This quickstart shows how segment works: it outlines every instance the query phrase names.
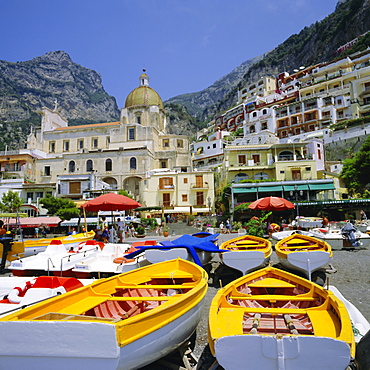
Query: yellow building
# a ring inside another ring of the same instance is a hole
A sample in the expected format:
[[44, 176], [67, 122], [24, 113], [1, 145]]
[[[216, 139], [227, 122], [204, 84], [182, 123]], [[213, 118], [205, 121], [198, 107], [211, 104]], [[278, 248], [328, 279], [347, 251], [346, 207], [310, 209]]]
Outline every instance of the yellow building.
[[123, 189], [135, 196], [140, 202], [139, 183], [149, 170], [160, 168], [167, 168], [181, 172], [189, 172], [192, 167], [188, 138], [184, 135], [173, 135], [167, 134], [167, 122], [163, 103], [158, 93], [149, 86], [149, 79], [145, 72], [139, 77], [140, 85], [128, 95], [124, 106], [121, 110], [120, 121], [85, 125], [69, 126], [67, 121], [62, 118], [56, 109], [53, 111], [43, 108], [41, 128], [30, 134], [27, 145], [30, 150], [37, 149], [46, 154], [35, 162], [36, 170], [36, 184], [54, 184], [57, 196], [66, 197], [73, 199], [81, 199], [85, 194], [96, 193], [104, 189], [112, 190]]
[[170, 170], [153, 170], [148, 172], [146, 177], [140, 183], [140, 193], [143, 207], [163, 207], [165, 213], [206, 214], [214, 210], [214, 175], [212, 171], [181, 172]]

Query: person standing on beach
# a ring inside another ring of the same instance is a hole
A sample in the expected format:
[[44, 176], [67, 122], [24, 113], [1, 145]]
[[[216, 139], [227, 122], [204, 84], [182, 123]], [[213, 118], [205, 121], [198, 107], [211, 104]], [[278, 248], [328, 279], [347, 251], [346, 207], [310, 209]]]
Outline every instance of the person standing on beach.
[[231, 233], [231, 226], [230, 219], [227, 219], [226, 224], [226, 233], [229, 234]]
[[120, 218], [117, 218], [117, 234], [118, 232], [119, 243], [122, 243], [122, 239], [123, 231], [124, 226], [123, 223]]

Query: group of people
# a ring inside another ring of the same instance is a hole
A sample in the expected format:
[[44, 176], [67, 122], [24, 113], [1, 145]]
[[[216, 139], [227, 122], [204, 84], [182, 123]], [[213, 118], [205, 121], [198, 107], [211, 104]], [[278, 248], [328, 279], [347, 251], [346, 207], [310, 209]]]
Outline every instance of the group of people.
[[109, 226], [105, 216], [102, 216], [100, 221], [97, 226], [96, 230], [96, 239], [100, 240], [105, 243], [107, 243], [111, 240], [116, 240], [117, 237], [119, 243], [123, 243], [123, 236], [130, 237], [135, 237], [137, 234], [136, 230], [133, 224], [124, 224], [121, 218], [117, 218], [116, 224], [111, 226], [109, 230]]
[[231, 232], [232, 226], [230, 220], [231, 219], [227, 219], [225, 223], [221, 222], [219, 226], [220, 230], [220, 233], [225, 234], [230, 234]]

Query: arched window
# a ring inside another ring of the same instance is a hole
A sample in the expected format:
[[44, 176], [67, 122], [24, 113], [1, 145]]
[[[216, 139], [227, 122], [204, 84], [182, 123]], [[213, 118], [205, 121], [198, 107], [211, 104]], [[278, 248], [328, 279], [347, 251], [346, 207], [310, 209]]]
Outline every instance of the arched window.
[[268, 174], [263, 172], [258, 172], [260, 173], [256, 173], [254, 176], [254, 179], [257, 180], [267, 180], [268, 178]]
[[86, 171], [89, 172], [93, 171], [93, 161], [89, 159], [88, 161], [87, 159], [86, 166]]
[[137, 167], [137, 161], [135, 157], [131, 157], [130, 160], [130, 169], [133, 170], [135, 169], [136, 171]]
[[105, 165], [106, 168], [104, 169], [107, 171], [112, 171], [112, 161], [111, 159], [107, 159]]
[[70, 161], [69, 164], [69, 172], [75, 172], [75, 163], [74, 161]]
[[234, 179], [235, 183], [238, 183], [243, 180], [249, 179], [249, 176], [247, 174], [243, 173], [238, 173], [235, 177]]
[[293, 160], [294, 158], [293, 152], [289, 151], [283, 151], [278, 154], [278, 160], [280, 161], [289, 160]]

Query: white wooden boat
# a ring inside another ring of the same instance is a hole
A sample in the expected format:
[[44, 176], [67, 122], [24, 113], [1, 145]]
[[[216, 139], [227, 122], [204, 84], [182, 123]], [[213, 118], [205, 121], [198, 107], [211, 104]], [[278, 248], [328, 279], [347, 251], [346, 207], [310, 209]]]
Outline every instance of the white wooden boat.
[[307, 279], [312, 280], [312, 273], [316, 271], [328, 263], [332, 256], [331, 246], [324, 241], [307, 235], [297, 234], [291, 234], [291, 235], [277, 242], [275, 246], [275, 252], [281, 264], [288, 269], [300, 272], [304, 274]]
[[330, 370], [345, 369], [355, 358], [355, 344], [351, 321], [346, 307], [333, 293], [308, 280], [278, 269], [267, 267], [239, 278], [218, 291], [211, 303], [209, 317], [209, 345], [218, 362], [225, 370], [233, 369], [267, 370], [271, 369], [288, 370], [302, 370], [321, 369]]
[[227, 250], [221, 254], [221, 259], [224, 264], [230, 267], [241, 271], [244, 275], [254, 269], [263, 267], [267, 265], [272, 254], [272, 246], [270, 241], [259, 237], [248, 235], [244, 235], [228, 240], [221, 244], [220, 249]]
[[43, 253], [41, 252], [33, 256], [18, 259], [10, 263], [9, 268], [14, 276], [30, 276], [49, 275], [49, 273], [59, 276], [73, 276], [72, 270], [76, 263], [90, 255], [98, 253], [101, 247], [99, 243], [93, 240], [83, 242], [77, 250], [66, 251], [65, 247], [60, 240], [53, 240]]
[[94, 283], [32, 306], [0, 319], [0, 365], [5, 369], [71, 370], [92, 369], [138, 369], [163, 357], [177, 349], [192, 335], [201, 317], [208, 277], [204, 269], [189, 261], [178, 259], [151, 265], [109, 278], [99, 280]]
[[0, 317], [46, 299], [56, 296], [92, 283], [95, 280], [89, 279], [78, 279], [70, 277], [42, 276], [36, 277], [24, 277], [4, 276], [0, 278]]
[[150, 264], [146, 259], [144, 253], [134, 258], [130, 259], [125, 258], [125, 255], [136, 250], [134, 242], [131, 246], [128, 244], [117, 244], [109, 243], [104, 246], [102, 250], [96, 253], [89, 255], [77, 262], [72, 270], [77, 278], [95, 278], [108, 277], [117, 274], [123, 273]]
[[331, 222], [327, 228], [314, 228], [309, 231], [314, 237], [325, 241], [330, 244], [333, 250], [350, 249], [368, 248], [370, 245], [370, 235], [362, 232], [358, 230], [354, 227], [353, 234], [344, 232], [344, 228], [353, 226], [347, 222]]

